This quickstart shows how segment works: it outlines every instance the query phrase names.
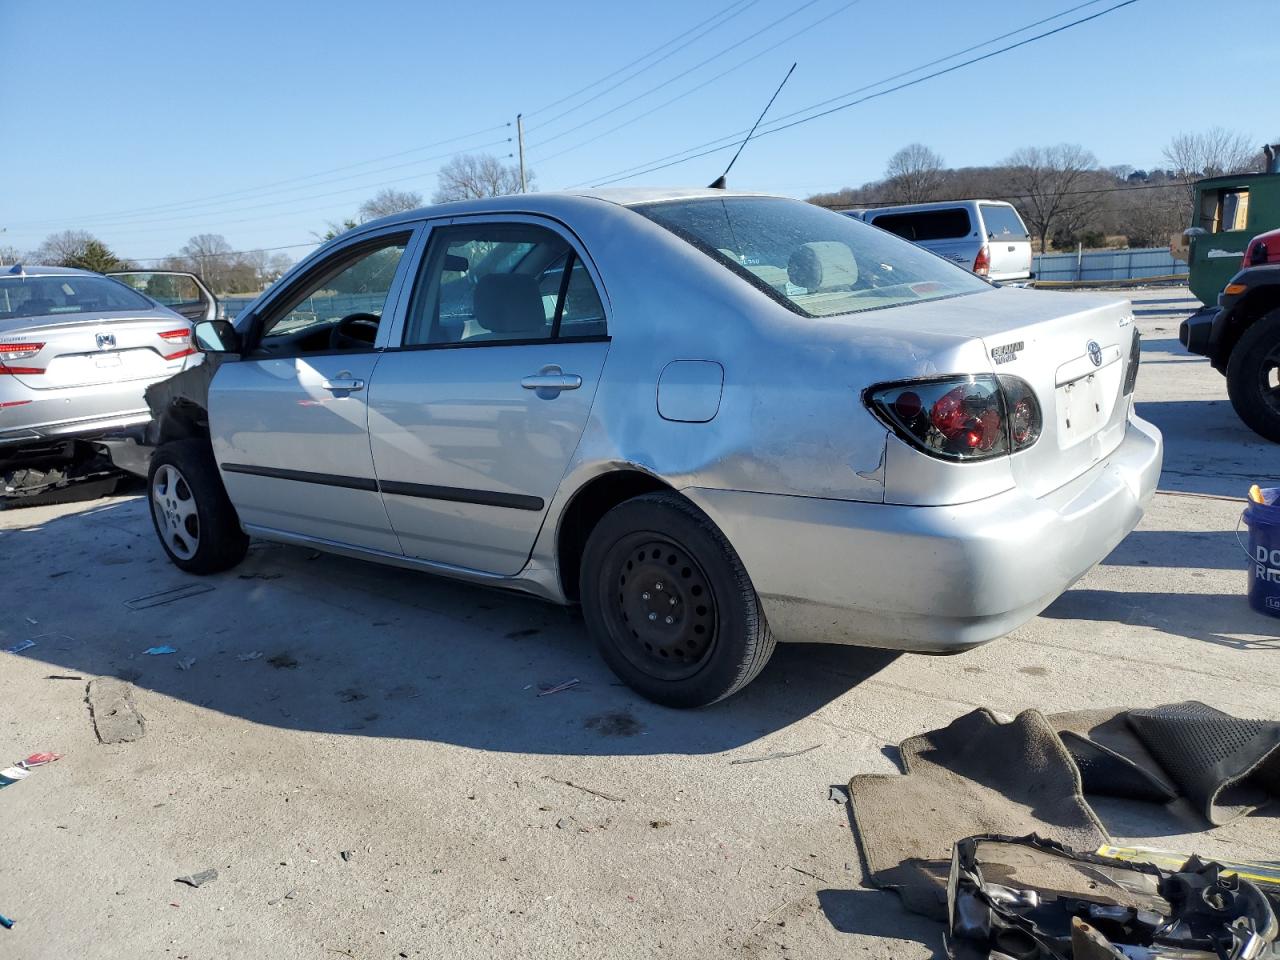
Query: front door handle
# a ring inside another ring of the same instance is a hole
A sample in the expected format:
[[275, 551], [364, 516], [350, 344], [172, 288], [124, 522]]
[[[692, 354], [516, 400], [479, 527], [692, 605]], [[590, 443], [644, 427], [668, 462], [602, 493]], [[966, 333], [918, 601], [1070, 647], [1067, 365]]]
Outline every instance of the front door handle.
[[321, 385], [325, 389], [336, 394], [339, 393], [347, 394], [353, 392], [363, 390], [365, 386], [365, 382], [359, 379], [339, 377], [331, 380], [324, 380]]
[[555, 374], [539, 374], [524, 377], [521, 381], [521, 385], [524, 389], [535, 390], [551, 390], [558, 391], [579, 389], [582, 385], [582, 376], [571, 374], [557, 373]]

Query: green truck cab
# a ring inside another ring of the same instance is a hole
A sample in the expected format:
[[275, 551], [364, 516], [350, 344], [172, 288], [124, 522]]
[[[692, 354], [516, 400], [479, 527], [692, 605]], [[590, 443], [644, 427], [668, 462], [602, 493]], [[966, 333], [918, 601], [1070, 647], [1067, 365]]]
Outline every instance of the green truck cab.
[[1242, 258], [1249, 241], [1258, 234], [1280, 227], [1280, 173], [1251, 173], [1207, 178], [1194, 184], [1193, 223], [1185, 234], [1188, 240], [1189, 285], [1193, 295], [1208, 307], [1216, 306], [1218, 295], [1243, 265]]
[[[1194, 224], [1187, 230], [1190, 291], [1205, 305], [1180, 323], [1179, 340], [1188, 351], [1205, 357], [1226, 377], [1228, 397], [1240, 419], [1260, 436], [1280, 444], [1280, 263], [1271, 258], [1272, 238], [1280, 224], [1280, 145], [1265, 146], [1266, 172], [1207, 178], [1194, 184]], [[1244, 262], [1247, 247], [1250, 251], [1248, 263]]]

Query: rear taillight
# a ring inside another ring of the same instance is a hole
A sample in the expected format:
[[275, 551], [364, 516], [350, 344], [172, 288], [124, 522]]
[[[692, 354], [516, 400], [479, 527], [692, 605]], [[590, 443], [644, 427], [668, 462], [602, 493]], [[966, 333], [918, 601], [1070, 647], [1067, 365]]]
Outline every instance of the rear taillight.
[[989, 248], [985, 245], [983, 245], [975, 258], [972, 270], [973, 273], [980, 276], [988, 276], [990, 267]]
[[45, 369], [18, 364], [18, 361], [28, 360], [38, 354], [45, 347], [43, 342], [23, 342], [21, 343], [0, 343], [0, 375], [9, 374], [43, 374]]
[[170, 361], [189, 356], [197, 352], [191, 345], [192, 337], [190, 327], [162, 332], [158, 335], [168, 343], [183, 348], [173, 353], [164, 354], [164, 359]]
[[1123, 386], [1123, 395], [1128, 396], [1134, 392], [1140, 364], [1141, 342], [1141, 336], [1135, 328], [1128, 365]]
[[874, 387], [863, 394], [869, 409], [902, 439], [926, 453], [941, 459], [960, 461], [985, 460], [1015, 452], [1034, 444], [1041, 434], [1043, 422], [1039, 404], [1031, 387], [1019, 378], [1007, 375], [975, 375], [911, 381]]

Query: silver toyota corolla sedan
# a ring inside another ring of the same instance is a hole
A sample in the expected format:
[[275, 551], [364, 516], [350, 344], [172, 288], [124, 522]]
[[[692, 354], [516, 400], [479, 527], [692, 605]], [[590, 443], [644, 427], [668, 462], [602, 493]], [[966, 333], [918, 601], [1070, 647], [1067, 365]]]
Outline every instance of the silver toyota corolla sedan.
[[36, 492], [52, 478], [66, 478], [68, 467], [84, 457], [76, 445], [150, 420], [143, 389], [151, 383], [168, 378], [199, 359], [192, 344], [191, 325], [183, 316], [115, 279], [84, 270], [37, 266], [16, 266], [0, 274], [0, 475], [5, 481], [0, 491]]
[[155, 528], [173, 563], [196, 574], [226, 569], [244, 557], [248, 534], [579, 603], [608, 664], [642, 695], [675, 706], [707, 705], [744, 687], [766, 664], [776, 641], [820, 641], [935, 653], [958, 652], [1005, 634], [1046, 607], [1137, 525], [1161, 472], [1162, 437], [1132, 410], [1140, 347], [1127, 300], [998, 288], [882, 230], [798, 201], [715, 190], [537, 194], [441, 205], [366, 224], [325, 245], [236, 318], [196, 327], [210, 362], [149, 392], [159, 430], [148, 489]]

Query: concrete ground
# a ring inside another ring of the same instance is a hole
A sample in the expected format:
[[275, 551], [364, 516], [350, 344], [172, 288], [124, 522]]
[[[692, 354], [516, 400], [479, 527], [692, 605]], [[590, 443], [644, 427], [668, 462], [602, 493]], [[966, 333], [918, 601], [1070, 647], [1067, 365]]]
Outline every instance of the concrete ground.
[[[828, 799], [828, 787], [861, 772], [893, 772], [891, 745], [982, 705], [1005, 713], [1201, 699], [1236, 714], [1280, 719], [1280, 622], [1250, 612], [1244, 600], [1245, 563], [1233, 534], [1248, 484], [1278, 469], [1277, 447], [1259, 441], [1232, 414], [1221, 377], [1179, 348], [1176, 322], [1195, 305], [1179, 289], [1135, 293], [1145, 348], [1138, 409], [1166, 432], [1167, 456], [1162, 488], [1140, 528], [1050, 609], [1009, 637], [958, 657], [926, 658], [847, 648], [783, 647], [748, 691], [712, 708], [686, 714], [653, 706], [619, 685], [597, 656], [575, 614], [530, 600], [292, 548], [257, 543], [242, 568], [204, 581], [187, 577], [163, 560], [138, 491], [97, 502], [0, 513], [6, 615], [0, 622], [0, 649], [32, 637], [37, 645], [17, 655], [0, 653], [0, 760], [52, 749], [65, 757], [0, 792], [0, 912], [18, 922], [0, 933], [0, 955], [16, 958], [471, 957], [941, 957], [941, 928], [903, 911], [894, 895], [865, 888], [845, 809]], [[1222, 855], [1280, 857], [1278, 821], [1262, 815], [1196, 838], [1168, 837], [1170, 827], [1130, 820], [1123, 831], [1138, 842]], [[147, 732], [138, 742], [100, 746], [85, 706], [85, 680], [106, 674], [132, 680]], [[131, 608], [124, 601], [185, 585], [206, 591], [163, 606]], [[209, 867], [220, 875], [196, 890], [173, 880]], [[579, 685], [545, 697], [540, 689], [573, 677]], [[175, 655], [142, 655], [158, 643], [176, 647]], [[788, 750], [802, 755], [738, 764]]]

